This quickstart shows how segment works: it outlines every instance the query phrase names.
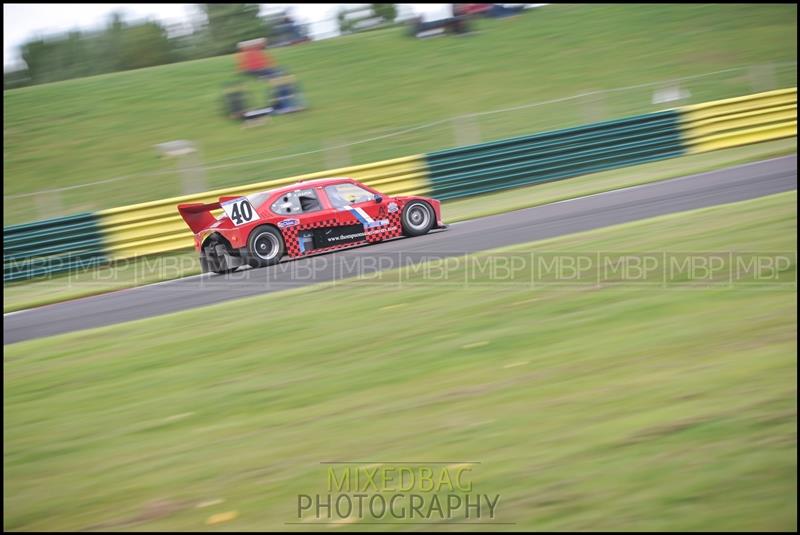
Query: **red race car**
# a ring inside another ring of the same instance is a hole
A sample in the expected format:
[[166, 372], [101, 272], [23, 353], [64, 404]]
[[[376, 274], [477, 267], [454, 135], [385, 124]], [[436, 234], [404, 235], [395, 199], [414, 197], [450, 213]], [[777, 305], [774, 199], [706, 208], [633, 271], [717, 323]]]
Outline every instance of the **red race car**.
[[[406, 236], [420, 236], [435, 228], [446, 228], [441, 219], [440, 201], [418, 196], [388, 196], [350, 178], [329, 178], [298, 183], [242, 197], [220, 197], [219, 202], [207, 204], [200, 203], [178, 204], [178, 211], [194, 234], [196, 249], [199, 253], [203, 272], [228, 273], [245, 264], [261, 268], [279, 262], [283, 256], [298, 257]], [[217, 218], [211, 212], [219, 209], [225, 211]]]

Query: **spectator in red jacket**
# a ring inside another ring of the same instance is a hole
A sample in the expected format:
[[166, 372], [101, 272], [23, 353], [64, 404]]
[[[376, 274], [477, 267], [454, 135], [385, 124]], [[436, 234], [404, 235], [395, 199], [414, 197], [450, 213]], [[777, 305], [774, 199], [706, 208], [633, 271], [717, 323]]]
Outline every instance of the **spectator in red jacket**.
[[278, 73], [274, 62], [270, 55], [265, 52], [267, 40], [263, 38], [239, 43], [239, 47], [240, 51], [238, 55], [239, 69], [240, 73], [263, 77], [270, 77]]

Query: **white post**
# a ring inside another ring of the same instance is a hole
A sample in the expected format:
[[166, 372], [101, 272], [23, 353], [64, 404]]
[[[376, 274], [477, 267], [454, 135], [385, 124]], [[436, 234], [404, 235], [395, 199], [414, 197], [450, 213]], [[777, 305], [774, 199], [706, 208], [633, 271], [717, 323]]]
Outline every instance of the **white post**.
[[61, 195], [61, 193], [57, 191], [44, 191], [42, 192], [38, 192], [34, 197], [39, 216], [39, 220], [54, 218], [64, 214], [64, 210]]
[[775, 69], [773, 64], [753, 65], [749, 70], [749, 76], [752, 89], [754, 93], [769, 91], [775, 89], [777, 85], [776, 80]]
[[350, 166], [350, 156], [349, 147], [345, 146], [347, 142], [343, 139], [334, 139], [324, 141], [324, 164], [326, 169], [337, 169]]
[[455, 146], [457, 147], [477, 144], [481, 142], [481, 137], [480, 128], [475, 118], [471, 116], [458, 116], [453, 119]]
[[196, 147], [192, 142], [184, 140], [178, 140], [156, 145], [156, 149], [164, 156], [178, 158], [178, 165], [181, 175], [181, 190], [183, 194], [201, 193], [208, 190], [206, 179], [205, 172]]

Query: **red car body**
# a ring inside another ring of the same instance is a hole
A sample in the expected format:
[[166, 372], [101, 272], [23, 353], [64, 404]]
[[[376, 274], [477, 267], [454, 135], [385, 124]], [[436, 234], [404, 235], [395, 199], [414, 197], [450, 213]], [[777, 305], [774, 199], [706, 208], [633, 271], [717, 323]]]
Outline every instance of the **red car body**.
[[[446, 228], [441, 218], [440, 201], [422, 196], [389, 196], [350, 178], [330, 178], [297, 183], [243, 197], [220, 197], [219, 202], [206, 204], [200, 203], [178, 204], [177, 209], [194, 234], [195, 248], [199, 252], [203, 271], [228, 272], [246, 264], [256, 267], [277, 263], [282, 256], [299, 257], [393, 239], [404, 235], [411, 236], [423, 234], [434, 228]], [[217, 218], [212, 212], [220, 209], [225, 211]], [[273, 255], [269, 254], [275, 247], [279, 248]]]

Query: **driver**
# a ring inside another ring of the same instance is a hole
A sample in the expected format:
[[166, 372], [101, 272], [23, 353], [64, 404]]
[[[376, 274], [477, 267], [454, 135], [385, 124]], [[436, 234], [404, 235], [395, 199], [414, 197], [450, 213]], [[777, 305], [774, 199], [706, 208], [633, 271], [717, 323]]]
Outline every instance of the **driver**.
[[338, 208], [344, 207], [352, 203], [352, 201], [348, 201], [343, 198], [339, 193], [336, 188], [329, 188], [327, 191], [329, 199], [334, 206]]

